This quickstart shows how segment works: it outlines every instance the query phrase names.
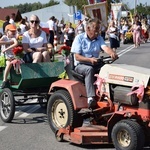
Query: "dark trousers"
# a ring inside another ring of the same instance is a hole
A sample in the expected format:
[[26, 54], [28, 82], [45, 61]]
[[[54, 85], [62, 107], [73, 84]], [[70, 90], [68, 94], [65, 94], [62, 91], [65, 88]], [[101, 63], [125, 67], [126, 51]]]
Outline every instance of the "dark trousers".
[[54, 47], [54, 31], [53, 30], [49, 30], [50, 35], [49, 38], [49, 43], [51, 43]]
[[66, 45], [71, 47], [72, 46], [73, 40], [66, 40]]
[[101, 32], [101, 35], [105, 42], [105, 32]]

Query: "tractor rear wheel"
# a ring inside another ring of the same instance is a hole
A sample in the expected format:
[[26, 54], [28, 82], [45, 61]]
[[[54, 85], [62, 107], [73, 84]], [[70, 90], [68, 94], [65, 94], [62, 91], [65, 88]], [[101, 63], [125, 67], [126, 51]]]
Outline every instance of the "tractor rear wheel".
[[52, 94], [48, 100], [47, 111], [48, 120], [50, 127], [55, 134], [60, 128], [64, 128], [68, 126], [69, 125], [73, 127], [78, 127], [82, 126], [83, 122], [83, 119], [80, 114], [79, 115], [77, 111], [75, 111], [73, 105], [72, 100], [68, 91], [64, 90], [59, 90]]
[[114, 145], [117, 150], [119, 149], [120, 150], [140, 150], [142, 149], [144, 145], [145, 139], [144, 133], [142, 128], [137, 122], [129, 120], [124, 120], [120, 121], [116, 124], [114, 126], [112, 130], [112, 135], [111, 133], [112, 140]]
[[1, 93], [0, 96], [0, 116], [3, 121], [7, 123], [11, 122], [14, 116], [15, 110], [15, 103], [13, 95], [10, 89], [6, 88], [4, 88]]

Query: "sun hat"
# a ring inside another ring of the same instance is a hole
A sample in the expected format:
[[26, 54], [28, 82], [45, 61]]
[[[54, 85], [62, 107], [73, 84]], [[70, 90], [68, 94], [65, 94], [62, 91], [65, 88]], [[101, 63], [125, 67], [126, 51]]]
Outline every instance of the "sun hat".
[[7, 30], [12, 31], [16, 31], [17, 30], [16, 26], [12, 24], [8, 24], [5, 29], [5, 31], [9, 31]]

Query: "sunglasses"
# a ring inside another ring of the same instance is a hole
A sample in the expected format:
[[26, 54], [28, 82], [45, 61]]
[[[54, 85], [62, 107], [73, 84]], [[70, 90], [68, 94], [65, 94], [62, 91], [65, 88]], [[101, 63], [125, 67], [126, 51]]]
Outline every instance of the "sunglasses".
[[40, 22], [37, 20], [30, 20], [31, 23], [34, 24], [32, 23], [38, 24]]

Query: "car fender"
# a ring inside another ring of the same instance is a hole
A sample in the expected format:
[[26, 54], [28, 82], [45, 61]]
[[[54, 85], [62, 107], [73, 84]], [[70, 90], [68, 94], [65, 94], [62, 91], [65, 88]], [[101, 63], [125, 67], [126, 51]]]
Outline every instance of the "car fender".
[[75, 111], [76, 110], [83, 108], [87, 108], [88, 107], [87, 102], [87, 96], [85, 86], [84, 84], [78, 81], [64, 79], [60, 79], [62, 80], [59, 80], [55, 82], [52, 83], [49, 90], [49, 94], [54, 92], [55, 91], [61, 89], [66, 89], [69, 93], [71, 97], [74, 107]]

